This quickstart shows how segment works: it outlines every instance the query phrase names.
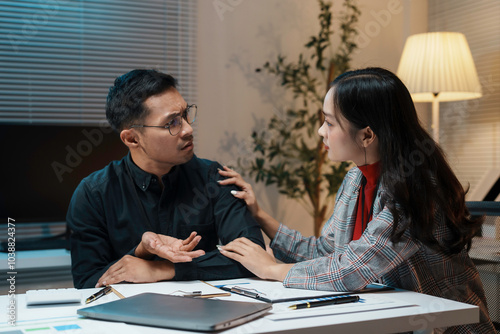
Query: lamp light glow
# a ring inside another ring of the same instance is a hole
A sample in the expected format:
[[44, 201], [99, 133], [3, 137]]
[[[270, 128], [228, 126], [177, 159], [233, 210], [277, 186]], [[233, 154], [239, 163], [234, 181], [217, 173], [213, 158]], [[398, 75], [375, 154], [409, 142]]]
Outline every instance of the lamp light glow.
[[462, 33], [454, 32], [431, 32], [411, 36], [407, 39], [398, 68], [397, 74], [405, 84], [411, 93], [414, 102], [433, 102], [433, 134], [435, 141], [439, 142], [439, 102], [465, 100], [478, 98], [482, 97], [482, 90], [472, 56], [466, 38]]

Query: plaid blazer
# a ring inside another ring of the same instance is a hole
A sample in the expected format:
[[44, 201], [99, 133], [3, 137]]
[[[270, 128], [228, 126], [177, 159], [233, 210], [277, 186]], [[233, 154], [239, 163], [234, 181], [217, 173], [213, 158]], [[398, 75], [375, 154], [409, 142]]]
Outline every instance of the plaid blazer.
[[[375, 198], [373, 210], [373, 217], [359, 240], [352, 240], [356, 216], [357, 200], [361, 186], [362, 172], [355, 166], [347, 174], [337, 194], [333, 214], [324, 226], [320, 237], [305, 237], [281, 224], [271, 246], [277, 259], [287, 263], [297, 262], [288, 273], [283, 283], [287, 287], [321, 290], [344, 291], [357, 291], [374, 282], [480, 306], [481, 322], [477, 324], [448, 328], [445, 333], [494, 333], [494, 328], [488, 315], [485, 296], [478, 272], [465, 249], [457, 254], [447, 254], [431, 249], [411, 236], [409, 230], [405, 231], [400, 241], [394, 244], [390, 239], [394, 218], [387, 207], [382, 207], [381, 199], [384, 189], [379, 189]], [[437, 225], [435, 235], [438, 241], [446, 239], [450, 232], [446, 225], [443, 215], [436, 214]]]

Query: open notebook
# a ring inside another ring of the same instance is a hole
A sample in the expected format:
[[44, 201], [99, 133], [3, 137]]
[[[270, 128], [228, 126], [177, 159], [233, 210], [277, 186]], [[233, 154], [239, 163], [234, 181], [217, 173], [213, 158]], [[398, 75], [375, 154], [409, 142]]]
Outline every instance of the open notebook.
[[175, 296], [152, 293], [144, 293], [116, 301], [80, 309], [76, 312], [83, 316], [97, 319], [160, 327], [199, 331], [214, 331], [228, 328], [245, 323], [266, 313], [272, 308], [271, 304], [247, 302], [240, 302]]
[[217, 288], [234, 293], [266, 302], [271, 303], [277, 303], [315, 298], [328, 297], [355, 294], [393, 290], [393, 288], [378, 284], [370, 284], [364, 289], [359, 291], [353, 292], [346, 291], [342, 292], [312, 290], [291, 288], [284, 287], [282, 282], [274, 281], [269, 281], [252, 278], [245, 278], [243, 279], [235, 279], [223, 281], [218, 281], [214, 284]]

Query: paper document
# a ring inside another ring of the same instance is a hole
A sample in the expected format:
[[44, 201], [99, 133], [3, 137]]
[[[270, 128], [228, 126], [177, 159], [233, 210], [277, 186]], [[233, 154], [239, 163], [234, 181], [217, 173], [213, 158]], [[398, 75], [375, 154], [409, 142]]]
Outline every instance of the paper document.
[[[112, 323], [103, 321], [89, 320], [78, 318], [72, 320], [44, 322], [33, 323], [12, 328], [6, 333], [25, 334], [31, 334], [35, 333], [46, 334], [88, 334], [86, 333], [99, 334], [117, 333], [128, 334], [140, 334], [141, 332], [123, 323]], [[0, 333], [4, 331], [1, 329]]]
[[[374, 294], [360, 294], [360, 299], [358, 302], [334, 305], [320, 306], [321, 307], [293, 310], [288, 307], [297, 303], [295, 302], [286, 302], [273, 304], [273, 308], [269, 315], [266, 316], [266, 319], [277, 320], [293, 319], [307, 317], [331, 315], [335, 315], [368, 311], [417, 306], [410, 302], [401, 301], [393, 299], [384, 295]], [[313, 299], [307, 301], [313, 301]]]
[[180, 296], [197, 294], [206, 295], [226, 294], [226, 292], [209, 284], [199, 280], [195, 281], [169, 281], [152, 283], [138, 284], [121, 284], [113, 285], [114, 288], [126, 297], [128, 297], [147, 292], [154, 293], [176, 295]]
[[[212, 282], [215, 286], [221, 289], [256, 299], [271, 303], [279, 303], [289, 301], [303, 300], [308, 298], [332, 296], [351, 294], [356, 294], [361, 292], [343, 292], [323, 291], [302, 289], [288, 288], [283, 286], [282, 282], [276, 281], [267, 281], [255, 278], [246, 278], [242, 279], [237, 279], [222, 281], [218, 281]], [[384, 289], [392, 289], [381, 285], [371, 285], [367, 288], [374, 292], [379, 291], [384, 291]]]

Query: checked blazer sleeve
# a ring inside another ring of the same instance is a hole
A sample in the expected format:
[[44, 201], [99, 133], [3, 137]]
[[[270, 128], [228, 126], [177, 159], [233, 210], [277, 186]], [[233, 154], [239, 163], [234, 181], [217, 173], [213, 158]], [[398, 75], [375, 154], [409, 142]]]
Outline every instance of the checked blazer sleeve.
[[321, 237], [304, 237], [298, 232], [281, 225], [271, 245], [277, 258], [284, 262], [298, 262], [291, 268], [284, 281], [285, 286], [318, 290], [355, 291], [363, 288], [367, 285], [380, 279], [385, 273], [389, 272], [416, 253], [421, 245], [409, 236], [409, 232], [405, 233], [399, 242], [395, 244], [390, 241], [393, 217], [387, 208], [382, 208], [380, 202], [381, 190], [377, 195], [374, 208], [374, 217], [359, 240], [352, 241], [352, 235], [355, 222], [356, 202], [360, 187], [361, 175], [358, 169], [354, 168], [346, 176], [337, 194], [334, 212], [323, 228]]
[[387, 273], [393, 270], [416, 253], [420, 249], [420, 244], [410, 237], [407, 231], [397, 244], [390, 241], [392, 226], [392, 217], [387, 209], [385, 209], [371, 221], [367, 229], [359, 240], [353, 241], [346, 245], [340, 245], [330, 254], [295, 264], [288, 273], [284, 281], [284, 286], [319, 290], [352, 291], [360, 290], [370, 283], [378, 281]]
[[[321, 256], [325, 256], [333, 252], [335, 248], [335, 237], [333, 220], [334, 216], [333, 214], [323, 228], [322, 232], [320, 237], [303, 237], [301, 233], [282, 224], [281, 223], [275, 236], [271, 241], [270, 246], [273, 249], [275, 257], [286, 263], [293, 263], [313, 259]], [[343, 193], [344, 187], [348, 181], [346, 176], [339, 189], [338, 194]], [[340, 196], [337, 195], [335, 207], [337, 207]]]

